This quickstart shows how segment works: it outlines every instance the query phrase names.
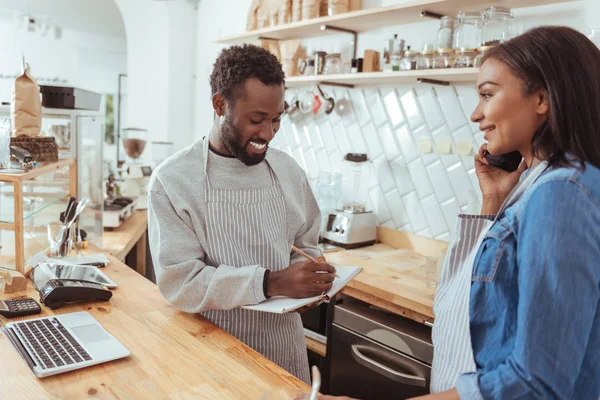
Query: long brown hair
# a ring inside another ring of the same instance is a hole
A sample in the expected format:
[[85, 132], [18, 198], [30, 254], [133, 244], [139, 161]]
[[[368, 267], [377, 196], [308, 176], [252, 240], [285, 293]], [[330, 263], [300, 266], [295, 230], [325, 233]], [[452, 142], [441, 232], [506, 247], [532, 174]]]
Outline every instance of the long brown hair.
[[583, 169], [586, 162], [600, 168], [600, 49], [584, 35], [568, 27], [546, 26], [533, 29], [493, 48], [484, 59], [492, 58], [506, 64], [513, 74], [524, 82], [525, 95], [530, 95], [539, 89], [546, 90], [549, 102], [549, 117], [535, 133], [532, 142], [532, 154], [538, 158], [548, 160], [551, 166], [576, 166], [568, 159], [567, 154], [571, 155]]

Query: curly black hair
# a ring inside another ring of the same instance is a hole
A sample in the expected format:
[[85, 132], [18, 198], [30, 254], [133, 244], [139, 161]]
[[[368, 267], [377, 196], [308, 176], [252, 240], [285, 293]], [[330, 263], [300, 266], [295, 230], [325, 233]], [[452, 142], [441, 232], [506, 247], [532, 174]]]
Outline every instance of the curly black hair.
[[211, 96], [217, 93], [221, 94], [226, 100], [233, 102], [236, 98], [238, 89], [250, 78], [256, 78], [266, 85], [276, 85], [285, 83], [285, 76], [280, 63], [274, 54], [258, 46], [249, 44], [245, 44], [241, 46], [232, 46], [222, 51], [215, 62], [210, 78]]

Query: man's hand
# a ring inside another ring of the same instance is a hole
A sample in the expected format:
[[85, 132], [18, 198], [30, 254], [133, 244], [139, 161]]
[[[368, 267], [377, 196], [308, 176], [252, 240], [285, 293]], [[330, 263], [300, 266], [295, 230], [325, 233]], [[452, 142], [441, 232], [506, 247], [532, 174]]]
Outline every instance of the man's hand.
[[268, 277], [267, 286], [267, 296], [285, 296], [293, 298], [303, 298], [317, 296], [322, 294], [330, 289], [335, 278], [335, 268], [329, 264], [323, 263], [315, 263], [311, 261], [302, 261], [293, 264], [284, 270], [271, 272]]

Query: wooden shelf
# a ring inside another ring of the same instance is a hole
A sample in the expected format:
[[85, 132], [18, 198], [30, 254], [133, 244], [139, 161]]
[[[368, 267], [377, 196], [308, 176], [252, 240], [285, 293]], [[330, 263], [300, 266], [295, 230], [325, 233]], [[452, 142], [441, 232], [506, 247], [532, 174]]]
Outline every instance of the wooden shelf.
[[16, 174], [12, 174], [0, 173], [0, 181], [11, 182], [22, 182], [48, 173], [59, 169], [63, 167], [75, 164], [75, 159], [70, 158], [68, 159], [63, 159], [56, 162], [51, 162], [35, 168], [30, 171], [23, 173]]
[[353, 31], [358, 33], [384, 27], [417, 22], [423, 20], [420, 12], [427, 11], [444, 15], [456, 16], [459, 11], [481, 11], [490, 6], [505, 6], [511, 8], [522, 8], [581, 0], [416, 0], [405, 3], [386, 7], [379, 7], [350, 12], [330, 17], [324, 17], [268, 28], [261, 29], [220, 38], [216, 43], [235, 44], [254, 41], [263, 38], [282, 40], [306, 38], [336, 34], [340, 32], [333, 30], [321, 30], [322, 25]]
[[463, 68], [459, 69], [442, 69], [387, 72], [375, 72], [348, 74], [326, 75], [307, 76], [291, 77], [286, 80], [286, 87], [290, 88], [297, 87], [307, 86], [318, 83], [326, 84], [327, 83], [351, 85], [357, 86], [364, 85], [406, 84], [415, 84], [421, 79], [425, 79], [455, 83], [458, 82], [475, 82], [477, 78], [478, 68]]

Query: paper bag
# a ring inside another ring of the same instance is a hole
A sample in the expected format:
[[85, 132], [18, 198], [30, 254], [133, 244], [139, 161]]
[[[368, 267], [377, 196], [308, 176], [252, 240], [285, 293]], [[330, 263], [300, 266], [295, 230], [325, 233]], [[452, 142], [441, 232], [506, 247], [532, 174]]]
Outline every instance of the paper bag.
[[40, 88], [36, 81], [29, 73], [29, 65], [26, 65], [25, 70], [22, 75], [16, 78], [13, 88], [11, 105], [12, 135], [18, 137], [22, 136], [33, 137], [39, 136], [41, 129], [42, 111], [40, 95]]

